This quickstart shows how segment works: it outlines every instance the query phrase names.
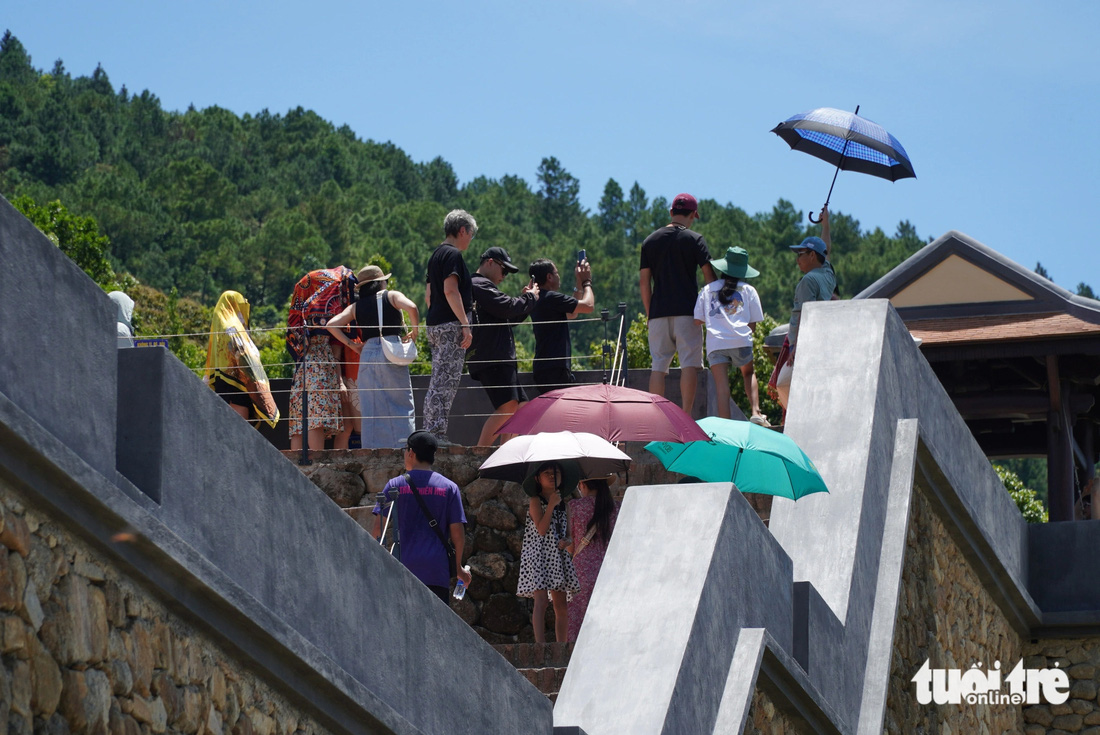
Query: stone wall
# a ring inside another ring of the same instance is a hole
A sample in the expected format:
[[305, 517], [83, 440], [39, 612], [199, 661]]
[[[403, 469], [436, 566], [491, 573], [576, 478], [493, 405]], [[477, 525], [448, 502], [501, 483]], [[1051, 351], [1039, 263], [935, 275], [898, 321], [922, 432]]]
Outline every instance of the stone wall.
[[285, 735], [327, 731], [245, 668], [223, 649], [181, 620], [96, 551], [30, 507], [15, 490], [0, 479], [0, 723], [11, 733], [107, 733], [123, 735], [175, 732], [245, 735]]
[[1024, 667], [1031, 669], [1039, 669], [1059, 667], [1066, 671], [1070, 679], [1070, 697], [1063, 705], [1040, 704], [1024, 707], [1025, 735], [1060, 735], [1067, 732], [1085, 735], [1100, 735], [1100, 636], [1079, 639], [1053, 639], [1030, 642], [1024, 646]]
[[797, 721], [791, 717], [781, 709], [776, 707], [770, 696], [758, 686], [753, 695], [743, 732], [743, 735], [808, 735], [814, 731], [808, 724], [801, 720]]
[[1011, 668], [1023, 655], [1022, 641], [985, 588], [919, 486], [913, 492], [902, 583], [895, 630], [894, 646], [884, 726], [886, 732], [1022, 733], [1025, 725], [1019, 705], [922, 705], [917, 702], [912, 678], [927, 658], [932, 668], [968, 668], [975, 662], [991, 667], [996, 660]]
[[[490, 643], [498, 644], [534, 641], [530, 622], [532, 601], [515, 596], [523, 531], [528, 507], [528, 498], [517, 483], [478, 479], [477, 468], [495, 449], [455, 446], [438, 451], [434, 468], [461, 487], [467, 520], [465, 557], [474, 579], [464, 601], [451, 600], [452, 609]], [[335, 502], [368, 529], [373, 521], [370, 511], [374, 496], [388, 480], [403, 472], [403, 452], [388, 449], [313, 452], [313, 464], [300, 467], [302, 471]], [[629, 485], [651, 485], [677, 482], [682, 475], [666, 471], [656, 458], [644, 451], [640, 443], [626, 443], [622, 447], [633, 459], [629, 480]], [[747, 494], [746, 498], [766, 523], [771, 505], [771, 496]], [[554, 640], [553, 608], [547, 610], [547, 640]], [[611, 490], [621, 500], [626, 491], [626, 482], [618, 481]], [[297, 461], [299, 453], [283, 452], [292, 461]]]

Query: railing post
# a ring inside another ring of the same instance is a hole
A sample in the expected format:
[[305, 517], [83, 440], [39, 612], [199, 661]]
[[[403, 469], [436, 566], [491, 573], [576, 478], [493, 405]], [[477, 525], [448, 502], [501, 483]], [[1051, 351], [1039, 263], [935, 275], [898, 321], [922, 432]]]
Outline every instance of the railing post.
[[626, 309], [627, 305], [625, 301], [618, 302], [618, 312], [620, 316], [621, 324], [621, 337], [620, 348], [622, 355], [622, 384], [628, 387], [628, 365], [627, 336], [629, 325], [625, 319]]
[[[302, 414], [301, 418], [302, 422], [302, 438], [301, 455], [297, 463], [303, 466], [312, 464], [309, 454], [309, 438], [308, 421], [309, 413], [308, 409], [309, 403], [309, 392], [306, 386], [305, 376], [303, 374], [301, 383], [302, 387]], [[295, 368], [299, 367], [304, 370], [304, 365], [300, 365]]]
[[602, 381], [605, 386], [608, 382], [608, 357], [610, 353], [610, 347], [608, 341], [608, 323], [610, 314], [608, 308], [603, 308], [600, 313], [603, 324], [603, 330], [604, 334], [602, 346], [602, 364], [603, 376]]

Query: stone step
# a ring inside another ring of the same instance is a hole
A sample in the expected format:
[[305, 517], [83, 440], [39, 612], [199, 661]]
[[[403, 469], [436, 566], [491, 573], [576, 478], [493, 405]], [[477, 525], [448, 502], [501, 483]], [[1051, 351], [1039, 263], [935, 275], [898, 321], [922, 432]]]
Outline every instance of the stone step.
[[573, 649], [574, 643], [539, 643], [530, 642], [524, 643], [494, 644], [493, 648], [518, 669], [531, 668], [560, 667], [567, 667]]
[[573, 648], [573, 643], [516, 643], [514, 644], [497, 644], [492, 646], [527, 679], [553, 702], [555, 701], [563, 680]]
[[567, 669], [563, 667], [548, 667], [539, 669], [527, 668], [517, 670], [541, 692], [549, 698], [551, 702], [555, 702]]

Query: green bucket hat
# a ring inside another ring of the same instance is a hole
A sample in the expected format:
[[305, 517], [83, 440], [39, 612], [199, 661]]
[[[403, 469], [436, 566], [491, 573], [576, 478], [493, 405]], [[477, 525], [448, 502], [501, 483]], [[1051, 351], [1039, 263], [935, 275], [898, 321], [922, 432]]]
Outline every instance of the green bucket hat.
[[753, 278], [759, 275], [759, 271], [748, 265], [748, 256], [747, 251], [739, 247], [731, 247], [727, 249], [726, 258], [709, 261], [715, 270], [727, 276], [744, 279]]

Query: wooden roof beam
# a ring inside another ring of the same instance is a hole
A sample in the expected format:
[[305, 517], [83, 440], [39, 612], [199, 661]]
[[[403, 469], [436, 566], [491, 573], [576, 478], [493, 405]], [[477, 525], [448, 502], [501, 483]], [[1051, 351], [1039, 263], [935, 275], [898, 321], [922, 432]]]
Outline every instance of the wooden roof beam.
[[[994, 419], [998, 418], [1044, 420], [1052, 409], [1051, 398], [1037, 391], [1026, 392], [990, 393], [970, 396], [964, 395], [953, 395], [952, 399], [959, 413], [967, 420]], [[1090, 412], [1096, 400], [1092, 395], [1073, 393], [1066, 401], [1072, 415], [1076, 416]], [[1059, 392], [1058, 400], [1060, 405], [1062, 400]]]

